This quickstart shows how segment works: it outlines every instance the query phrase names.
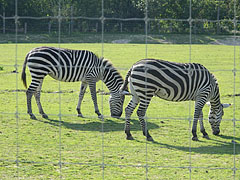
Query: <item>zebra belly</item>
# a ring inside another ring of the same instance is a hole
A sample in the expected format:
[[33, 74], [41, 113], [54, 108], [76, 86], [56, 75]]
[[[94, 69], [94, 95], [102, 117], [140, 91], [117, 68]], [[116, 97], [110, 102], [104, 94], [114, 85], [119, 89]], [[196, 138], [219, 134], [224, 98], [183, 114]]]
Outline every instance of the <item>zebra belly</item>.
[[80, 78], [72, 80], [70, 79], [69, 81], [66, 79], [61, 78], [61, 76], [57, 75], [56, 75], [53, 73], [49, 73], [49, 76], [56, 80], [65, 82], [73, 82], [82, 81], [86, 81], [85, 76], [84, 78]]
[[154, 94], [156, 96], [160, 98], [168, 101], [172, 101], [177, 102], [184, 101], [195, 100], [195, 96], [192, 97], [192, 98], [188, 96], [187, 96], [183, 99], [174, 99], [174, 94], [171, 95], [171, 93], [169, 94], [165, 89], [161, 88], [157, 90]]
[[172, 101], [172, 100], [169, 95], [165, 89], [159, 89], [159, 90], [155, 92], [155, 95], [160, 98], [166, 100]]

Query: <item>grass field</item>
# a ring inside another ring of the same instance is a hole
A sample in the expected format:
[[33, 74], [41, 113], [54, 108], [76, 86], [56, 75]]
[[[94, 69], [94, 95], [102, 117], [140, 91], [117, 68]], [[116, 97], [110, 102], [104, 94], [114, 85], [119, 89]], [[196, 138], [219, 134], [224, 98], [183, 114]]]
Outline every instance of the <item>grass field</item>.
[[[209, 134], [210, 140], [203, 139], [198, 129], [199, 142], [191, 142], [191, 125], [188, 120], [193, 118], [194, 102], [172, 103], [153, 97], [147, 112], [148, 126], [155, 142], [145, 142], [135, 111], [132, 117], [132, 134], [136, 140], [130, 141], [125, 140], [124, 127], [124, 113], [121, 119], [110, 118], [108, 100], [109, 96], [98, 93], [98, 104], [105, 118], [102, 122], [95, 114], [89, 91], [87, 90], [82, 107], [82, 112], [85, 118], [77, 118], [75, 109], [77, 104], [80, 83], [60, 83], [48, 77], [44, 81], [43, 85], [42, 102], [44, 110], [49, 116], [49, 121], [39, 116], [35, 101], [33, 99], [33, 110], [39, 120], [31, 120], [27, 114], [25, 90], [20, 79], [21, 67], [27, 52], [36, 47], [45, 45], [52, 46], [60, 46], [56, 44], [0, 44], [0, 153], [0, 179], [105, 179], [113, 180], [138, 179], [217, 179], [221, 180], [228, 179], [239, 179], [240, 175], [240, 67], [240, 46], [235, 47], [235, 55], [233, 46], [205, 45], [188, 45], [173, 45], [151, 44], [147, 45], [139, 44], [94, 44], [60, 44], [61, 47], [90, 50], [101, 56], [108, 58], [124, 77], [133, 63], [140, 59], [148, 57], [180, 62], [196, 62], [202, 64], [215, 74], [219, 83], [222, 103], [234, 103], [232, 107], [226, 109], [221, 125], [221, 136], [212, 135], [209, 123], [207, 121], [208, 107], [203, 107], [205, 129]], [[96, 88], [104, 91], [108, 91], [103, 83], [99, 82]], [[125, 100], [124, 107], [130, 101], [129, 95]], [[236, 75], [234, 79], [234, 56], [235, 58]], [[28, 71], [27, 83], [30, 84], [30, 76]]]

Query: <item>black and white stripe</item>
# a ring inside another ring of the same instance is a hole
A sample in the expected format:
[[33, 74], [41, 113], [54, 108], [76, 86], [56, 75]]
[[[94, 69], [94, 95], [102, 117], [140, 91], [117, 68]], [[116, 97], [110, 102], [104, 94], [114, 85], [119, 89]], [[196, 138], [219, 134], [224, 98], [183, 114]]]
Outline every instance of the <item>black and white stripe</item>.
[[89, 85], [90, 90], [96, 113], [100, 119], [102, 116], [98, 108], [96, 93], [96, 81], [102, 80], [106, 85], [110, 91], [110, 106], [111, 116], [116, 117], [120, 117], [122, 113], [122, 107], [124, 99], [123, 95], [119, 93], [119, 89], [123, 83], [123, 80], [121, 76], [118, 72], [108, 60], [102, 58], [98, 58], [95, 54], [89, 51], [85, 50], [72, 50], [59, 48], [49, 47], [41, 47], [31, 50], [27, 55], [23, 67], [22, 75], [22, 79], [25, 86], [27, 89], [26, 78], [26, 74], [25, 72], [27, 64], [31, 74], [32, 81], [26, 92], [27, 98], [27, 103], [28, 113], [32, 119], [37, 119], [32, 112], [31, 101], [32, 95], [34, 95], [39, 109], [40, 114], [45, 118], [49, 118], [44, 112], [40, 100], [40, 94], [43, 80], [46, 75], [49, 75], [53, 78], [60, 81], [71, 82], [82, 81], [80, 91], [78, 103], [77, 108], [78, 116], [82, 117], [82, 114], [80, 110], [81, 104], [87, 85]]
[[142, 128], [144, 134], [150, 142], [153, 140], [146, 127], [144, 117], [147, 109], [152, 97], [155, 96], [170, 101], [175, 101], [175, 102], [192, 100], [195, 101], [195, 106], [194, 119], [192, 128], [193, 140], [198, 140], [196, 130], [198, 119], [200, 120], [200, 128], [205, 138], [209, 138], [203, 125], [203, 117], [202, 108], [208, 100], [211, 104], [209, 116], [209, 121], [213, 130], [213, 134], [217, 135], [220, 131], [219, 127], [223, 114], [223, 107], [228, 107], [230, 104], [221, 104], [218, 84], [214, 76], [201, 64], [190, 63], [184, 64], [152, 59], [143, 59], [134, 64], [127, 74], [123, 87], [124, 90], [129, 82], [132, 98], [125, 110], [126, 117], [125, 132], [127, 135], [127, 139], [133, 139], [133, 138], [130, 132], [130, 117], [137, 105], [139, 104], [137, 112]]

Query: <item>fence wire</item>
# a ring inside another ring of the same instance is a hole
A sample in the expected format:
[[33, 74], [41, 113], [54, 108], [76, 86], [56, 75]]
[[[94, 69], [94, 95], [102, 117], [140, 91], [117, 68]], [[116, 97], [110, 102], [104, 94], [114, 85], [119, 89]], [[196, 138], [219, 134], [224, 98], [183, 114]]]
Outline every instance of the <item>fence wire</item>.
[[[143, 21], [145, 24], [145, 58], [148, 58], [149, 43], [148, 42], [148, 26], [151, 21], [176, 21], [189, 23], [189, 58], [188, 62], [192, 63], [192, 22], [218, 22], [222, 20], [196, 19], [192, 19], [192, 0], [189, 1], [189, 15], [188, 19], [176, 19], [168, 18], [154, 19], [148, 17], [148, 0], [145, 0], [145, 17], [141, 18], [126, 18], [104, 17], [104, 0], [101, 1], [102, 10], [100, 18], [92, 17], [77, 16], [75, 17], [63, 17], [61, 11], [61, 0], [59, 2], [58, 16], [46, 17], [40, 17], [18, 16], [18, 0], [15, 0], [15, 17], [7, 17], [0, 15], [0, 18], [4, 18], [4, 22], [11, 19], [15, 21], [15, 65], [8, 64], [3, 66], [14, 66], [15, 70], [18, 73], [18, 68], [22, 66], [18, 61], [18, 44], [19, 46], [18, 37], [18, 21], [21, 19], [31, 19], [35, 20], [48, 19], [53, 19], [58, 21], [58, 47], [61, 48], [61, 23], [63, 19], [70, 19], [75, 20], [79, 19], [90, 20], [96, 20], [101, 22], [101, 56], [104, 57], [104, 48], [105, 50], [104, 41], [104, 24], [106, 21], [113, 20], [128, 22], [135, 21]], [[191, 137], [192, 135], [191, 130], [193, 118], [192, 117], [192, 102], [189, 102], [189, 112], [188, 116], [189, 126], [189, 154], [188, 158], [189, 163], [188, 166], [175, 166], [153, 165], [149, 164], [149, 160], [148, 158], [149, 154], [148, 143], [145, 143], [145, 164], [131, 164], [127, 165], [123, 164], [110, 164], [105, 162], [105, 152], [104, 150], [107, 145], [105, 139], [104, 118], [101, 119], [101, 163], [71, 162], [62, 159], [62, 126], [63, 122], [62, 117], [70, 117], [76, 115], [69, 115], [62, 113], [62, 89], [60, 81], [58, 84], [58, 98], [59, 110], [58, 114], [49, 114], [52, 116], [58, 116], [59, 124], [58, 123], [59, 128], [58, 133], [59, 137], [58, 148], [59, 157], [58, 161], [59, 173], [60, 174], [59, 179], [63, 179], [62, 172], [63, 165], [81, 165], [101, 167], [102, 179], [106, 179], [105, 168], [108, 167], [115, 167], [119, 168], [128, 167], [145, 168], [145, 177], [142, 179], [153, 179], [149, 173], [149, 168], [159, 168], [182, 169], [189, 169], [189, 175], [188, 179], [192, 179], [192, 169], [205, 169], [207, 167], [192, 166], [192, 142]], [[16, 111], [14, 114], [16, 122], [16, 147], [11, 147], [16, 149], [16, 156], [14, 162], [16, 163], [17, 179], [22, 179], [19, 173], [19, 163], [42, 164], [54, 164], [55, 162], [47, 162], [24, 161], [19, 159], [19, 151], [21, 147], [20, 134], [19, 135], [20, 128], [19, 123], [20, 120], [19, 115], [27, 115], [19, 112], [19, 87], [18, 82], [19, 76], [16, 72], [16, 89], [15, 95], [16, 105]], [[234, 24], [234, 64], [234, 69], [230, 70], [215, 70], [218, 71], [233, 71], [233, 94], [237, 94], [236, 79], [236, 73], [240, 71], [237, 68], [237, 56], [236, 41], [237, 25], [238, 21], [236, 15], [236, 0], [234, 2], [234, 19], [227, 20], [223, 20], [231, 22]], [[238, 161], [236, 158], [236, 144], [233, 142], [233, 159], [234, 163], [232, 167], [228, 168], [222, 167], [209, 167], [206, 169], [214, 170], [229, 170], [233, 171], [233, 179], [239, 179], [236, 174]], [[224, 119], [233, 123], [233, 137], [235, 142], [236, 132], [236, 122], [239, 121], [236, 117], [236, 97], [233, 95], [233, 119]], [[163, 117], [159, 118], [147, 114], [145, 119], [148, 125], [148, 119], [159, 119], [186, 120], [186, 118]], [[4, 112], [0, 112], [3, 117], [5, 116], [12, 115], [12, 113]], [[104, 111], [103, 97], [102, 95], [101, 103], [102, 107], [101, 112], [103, 115]], [[13, 162], [10, 160], [4, 159], [0, 159], [3, 162]], [[86, 118], [94, 118], [94, 116], [89, 116]], [[120, 67], [119, 69], [127, 70]], [[102, 84], [102, 90], [103, 88], [103, 82]]]

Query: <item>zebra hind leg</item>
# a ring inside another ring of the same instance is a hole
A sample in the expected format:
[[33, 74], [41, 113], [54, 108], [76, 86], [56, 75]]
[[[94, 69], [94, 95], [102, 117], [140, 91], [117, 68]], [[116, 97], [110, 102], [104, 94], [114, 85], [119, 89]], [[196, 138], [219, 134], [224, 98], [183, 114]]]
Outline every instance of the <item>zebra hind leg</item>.
[[130, 132], [130, 117], [132, 113], [135, 108], [134, 106], [133, 108], [128, 105], [125, 109], [126, 118], [125, 121], [125, 129], [126, 139], [129, 140], [134, 140], [134, 138], [133, 138], [131, 133]]
[[42, 80], [40, 84], [37, 89], [37, 90], [34, 94], [36, 101], [39, 111], [39, 112], [42, 116], [43, 118], [48, 119], [48, 118], [47, 114], [44, 113], [40, 100], [41, 89], [42, 85]]
[[26, 92], [27, 100], [27, 107], [28, 111], [27, 112], [30, 116], [31, 119], [36, 120], [37, 119], [35, 115], [32, 113], [32, 109], [31, 100], [34, 93], [34, 92], [28, 89]]
[[140, 103], [138, 110], [137, 109], [137, 114], [139, 118], [141, 127], [142, 127], [143, 135], [146, 136], [147, 141], [154, 141], [150, 134], [146, 125], [145, 119], [144, 119], [148, 105], [144, 105], [144, 106]]
[[150, 99], [145, 99], [141, 101], [137, 111], [137, 113], [142, 129], [144, 137], [145, 135], [147, 139], [147, 141], [154, 141], [152, 137], [149, 133], [148, 129], [146, 125], [146, 123], [144, 119], [149, 103], [151, 99], [151, 96]]
[[83, 116], [81, 112], [81, 105], [85, 92], [87, 87], [87, 83], [83, 82], [81, 84], [79, 96], [78, 104], [76, 109], [78, 114], [78, 117], [82, 117], [83, 119]]
[[130, 118], [134, 110], [138, 104], [139, 103], [138, 98], [137, 98], [134, 96], [133, 96], [127, 107], [125, 109], [125, 129], [126, 139], [129, 140], [134, 140], [134, 139], [131, 134], [130, 131]]

